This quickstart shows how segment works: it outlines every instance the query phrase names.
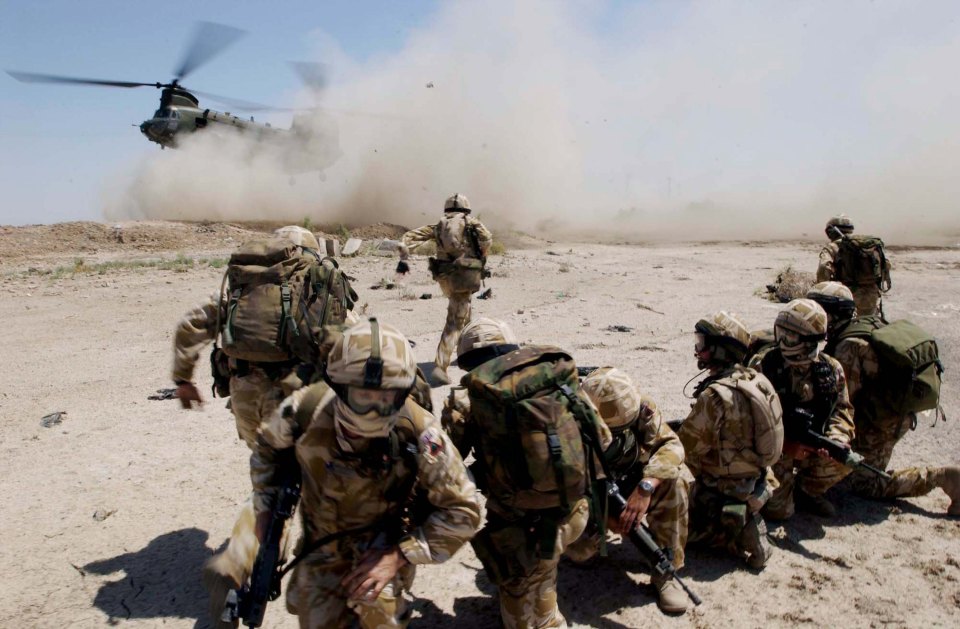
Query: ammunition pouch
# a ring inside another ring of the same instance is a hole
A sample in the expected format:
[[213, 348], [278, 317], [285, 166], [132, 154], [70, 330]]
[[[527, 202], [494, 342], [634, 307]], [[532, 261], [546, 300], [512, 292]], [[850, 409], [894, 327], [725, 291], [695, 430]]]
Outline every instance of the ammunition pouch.
[[428, 260], [428, 267], [434, 280], [445, 278], [451, 281], [460, 290], [474, 292], [480, 289], [483, 278], [489, 277], [482, 260], [466, 256], [461, 256], [452, 261], [441, 260], [431, 256]]
[[734, 537], [738, 536], [745, 527], [748, 520], [748, 509], [746, 504], [737, 502], [726, 504], [721, 508], [720, 515], [720, 524]]
[[225, 398], [230, 396], [230, 386], [231, 371], [229, 363], [229, 357], [218, 347], [214, 347], [210, 355], [211, 372], [213, 377], [213, 384], [211, 388], [211, 392], [214, 397], [218, 397]]

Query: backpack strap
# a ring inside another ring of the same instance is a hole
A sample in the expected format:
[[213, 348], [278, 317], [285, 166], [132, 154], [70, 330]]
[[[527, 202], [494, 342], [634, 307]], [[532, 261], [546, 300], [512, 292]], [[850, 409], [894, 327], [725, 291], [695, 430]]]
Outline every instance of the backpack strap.
[[219, 349], [219, 341], [222, 321], [221, 316], [223, 296], [228, 277], [229, 267], [224, 273], [217, 296], [217, 305], [216, 330], [214, 340], [214, 350]]

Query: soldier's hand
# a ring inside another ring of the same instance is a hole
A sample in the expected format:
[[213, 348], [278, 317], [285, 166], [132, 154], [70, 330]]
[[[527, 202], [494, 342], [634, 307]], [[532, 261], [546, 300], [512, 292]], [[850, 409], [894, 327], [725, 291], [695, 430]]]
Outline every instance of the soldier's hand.
[[196, 387], [192, 382], [184, 382], [179, 384], [174, 395], [180, 400], [181, 406], [185, 409], [189, 409], [193, 407], [194, 401], [198, 407], [202, 405], [204, 401]]
[[408, 563], [398, 547], [394, 546], [389, 550], [375, 549], [368, 550], [361, 558], [356, 567], [341, 580], [341, 588], [349, 599], [374, 601], [386, 585], [392, 581], [400, 569]]
[[618, 526], [620, 534], [625, 534], [634, 528], [639, 521], [644, 517], [650, 505], [652, 494], [642, 491], [638, 486], [630, 495], [619, 519]]
[[812, 448], [799, 443], [788, 441], [784, 443], [783, 450], [784, 455], [796, 460], [801, 461], [808, 459], [812, 455], [817, 454], [817, 451]]
[[404, 260], [400, 260], [396, 268], [396, 273], [401, 275], [405, 275], [410, 272], [410, 268], [408, 263]]

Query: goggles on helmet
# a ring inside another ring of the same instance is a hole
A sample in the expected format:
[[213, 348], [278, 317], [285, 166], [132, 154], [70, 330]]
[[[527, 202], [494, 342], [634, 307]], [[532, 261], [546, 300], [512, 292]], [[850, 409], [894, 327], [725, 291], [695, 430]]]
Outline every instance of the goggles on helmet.
[[397, 413], [403, 406], [410, 391], [409, 389], [371, 389], [349, 386], [346, 393], [346, 403], [353, 412], [362, 415], [375, 411], [380, 416], [387, 417]]

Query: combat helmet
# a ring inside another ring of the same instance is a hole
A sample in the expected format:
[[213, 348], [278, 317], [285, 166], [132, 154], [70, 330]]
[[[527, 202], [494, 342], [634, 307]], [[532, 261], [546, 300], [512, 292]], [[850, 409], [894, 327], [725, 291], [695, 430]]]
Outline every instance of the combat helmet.
[[642, 403], [641, 396], [628, 375], [619, 369], [611, 367], [602, 367], [593, 371], [582, 381], [581, 386], [596, 408], [601, 418], [611, 430], [617, 431], [631, 426], [638, 418]]
[[825, 231], [828, 237], [832, 240], [837, 238], [836, 230], [838, 230], [844, 235], [848, 235], [854, 232], [854, 225], [849, 217], [844, 214], [840, 214], [830, 218], [827, 222], [825, 227]]
[[457, 347], [457, 365], [468, 371], [491, 359], [518, 349], [518, 344], [515, 334], [506, 322], [485, 317], [473, 320], [462, 330]]
[[809, 289], [805, 297], [818, 303], [828, 315], [830, 324], [837, 320], [844, 320], [851, 319], [855, 314], [856, 304], [851, 290], [840, 282], [829, 281], [816, 284]]
[[723, 310], [698, 321], [695, 326], [695, 332], [697, 336], [697, 354], [704, 350], [709, 350], [710, 356], [708, 361], [704, 362], [698, 359], [701, 370], [709, 365], [737, 363], [743, 361], [750, 343], [750, 333], [744, 324], [737, 315]]
[[460, 212], [469, 213], [471, 210], [470, 203], [467, 197], [463, 194], [457, 193], [446, 199], [444, 206], [444, 212]]
[[328, 355], [325, 372], [327, 381], [336, 389], [351, 387], [370, 389], [391, 389], [408, 391], [413, 385], [416, 375], [417, 364], [411, 348], [405, 336], [391, 325], [380, 323], [374, 316], [345, 330], [334, 344]]
[[274, 235], [287, 239], [295, 245], [315, 250], [319, 250], [319, 243], [313, 233], [302, 227], [294, 225], [288, 225], [275, 230]]
[[803, 364], [816, 359], [826, 338], [828, 323], [827, 314], [819, 304], [811, 299], [794, 299], [778, 315], [775, 322], [775, 335], [783, 358], [789, 364]]

